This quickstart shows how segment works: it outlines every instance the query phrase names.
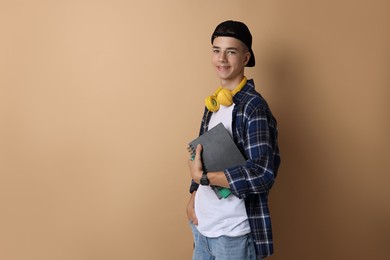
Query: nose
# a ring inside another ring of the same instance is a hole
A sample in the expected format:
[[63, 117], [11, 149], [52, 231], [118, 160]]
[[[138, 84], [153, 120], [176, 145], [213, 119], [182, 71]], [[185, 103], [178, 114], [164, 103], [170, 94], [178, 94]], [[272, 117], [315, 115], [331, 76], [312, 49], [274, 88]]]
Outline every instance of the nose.
[[226, 62], [227, 61], [226, 57], [226, 53], [223, 51], [222, 50], [219, 54], [218, 61], [221, 62]]

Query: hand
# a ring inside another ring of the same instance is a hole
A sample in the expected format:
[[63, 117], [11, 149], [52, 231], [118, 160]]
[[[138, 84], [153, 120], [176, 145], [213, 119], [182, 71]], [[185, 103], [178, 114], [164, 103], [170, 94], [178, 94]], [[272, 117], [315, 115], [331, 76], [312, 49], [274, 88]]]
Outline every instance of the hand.
[[190, 172], [191, 177], [195, 182], [199, 184], [203, 173], [203, 169], [202, 162], [201, 158], [202, 146], [201, 144], [198, 144], [196, 148], [196, 154], [194, 159], [193, 160], [191, 159], [188, 160], [188, 164]]

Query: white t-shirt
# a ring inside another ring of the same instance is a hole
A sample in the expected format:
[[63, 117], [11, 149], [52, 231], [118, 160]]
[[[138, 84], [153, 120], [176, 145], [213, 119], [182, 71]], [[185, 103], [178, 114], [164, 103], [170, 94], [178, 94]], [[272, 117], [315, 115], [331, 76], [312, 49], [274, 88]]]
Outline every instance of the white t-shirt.
[[[250, 233], [250, 228], [246, 211], [244, 200], [240, 199], [233, 195], [231, 195], [224, 199], [219, 199], [213, 190], [208, 186], [199, 185], [195, 198], [195, 212], [198, 219], [198, 223], [197, 230], [203, 235], [209, 237], [218, 237], [223, 235], [228, 236], [238, 236]], [[209, 130], [221, 122], [232, 136], [232, 115], [234, 104], [228, 107], [226, 107], [221, 105], [219, 110], [213, 113], [209, 123]]]

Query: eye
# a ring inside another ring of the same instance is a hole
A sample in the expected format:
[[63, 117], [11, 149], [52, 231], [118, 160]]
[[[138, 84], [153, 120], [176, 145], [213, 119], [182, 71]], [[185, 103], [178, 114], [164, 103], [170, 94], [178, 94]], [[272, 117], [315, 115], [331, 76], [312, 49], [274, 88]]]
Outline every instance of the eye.
[[215, 49], [213, 49], [213, 53], [219, 53], [219, 50]]

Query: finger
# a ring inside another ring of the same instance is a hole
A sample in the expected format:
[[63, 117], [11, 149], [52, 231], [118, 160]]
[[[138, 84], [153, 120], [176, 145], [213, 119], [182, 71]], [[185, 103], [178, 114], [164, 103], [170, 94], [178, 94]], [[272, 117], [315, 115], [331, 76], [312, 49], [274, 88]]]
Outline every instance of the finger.
[[189, 216], [189, 220], [192, 224], [197, 225], [198, 225], [198, 220], [194, 212], [193, 215], [192, 213], [190, 218]]
[[196, 217], [192, 219], [192, 224], [197, 225], [198, 225], [198, 219]]
[[201, 159], [202, 145], [200, 144], [198, 144], [196, 148], [196, 153], [195, 158], [196, 160], [200, 160]]

